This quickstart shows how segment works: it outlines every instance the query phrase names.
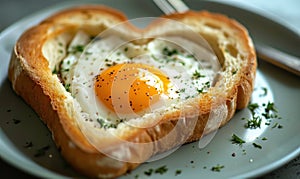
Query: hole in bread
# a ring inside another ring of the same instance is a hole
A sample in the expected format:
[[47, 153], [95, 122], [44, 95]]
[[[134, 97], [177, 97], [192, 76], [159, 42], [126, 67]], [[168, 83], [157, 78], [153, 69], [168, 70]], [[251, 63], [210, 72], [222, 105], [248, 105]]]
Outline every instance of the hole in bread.
[[142, 39], [137, 39], [132, 41], [133, 44], [138, 45], [143, 45], [147, 44], [155, 38], [140, 38]]
[[208, 22], [207, 21], [204, 25], [209, 27], [213, 29], [221, 29], [220, 26], [217, 25], [213, 23]]
[[238, 52], [239, 51], [235, 48], [237, 47], [235, 47], [231, 44], [227, 44], [229, 45], [226, 45], [226, 52], [230, 53], [230, 55], [236, 58], [237, 58]]
[[219, 62], [223, 68], [225, 58], [218, 42], [218, 40], [216, 36], [212, 34], [201, 34], [202, 36], [209, 44], [218, 58]]
[[225, 38], [229, 38], [230, 35], [226, 32], [223, 32]]

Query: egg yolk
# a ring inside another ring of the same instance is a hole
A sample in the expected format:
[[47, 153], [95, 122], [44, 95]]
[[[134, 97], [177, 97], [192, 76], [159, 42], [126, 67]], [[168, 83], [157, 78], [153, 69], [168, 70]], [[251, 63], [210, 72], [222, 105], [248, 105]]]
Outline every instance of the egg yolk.
[[142, 112], [149, 109], [154, 104], [158, 102], [163, 94], [167, 94], [168, 88], [170, 81], [168, 77], [164, 75], [161, 71], [154, 67], [144, 64], [118, 64], [108, 68], [95, 77], [95, 90], [97, 98], [109, 109], [114, 112], [119, 114], [138, 113]]

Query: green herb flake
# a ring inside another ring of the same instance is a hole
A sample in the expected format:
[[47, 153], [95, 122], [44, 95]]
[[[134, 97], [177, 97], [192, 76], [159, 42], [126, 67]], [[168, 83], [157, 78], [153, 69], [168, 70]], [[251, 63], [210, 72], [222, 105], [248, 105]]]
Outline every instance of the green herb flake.
[[[84, 54], [87, 55], [91, 55], [93, 53], [91, 52], [86, 51]], [[87, 58], [87, 60], [88, 60], [88, 59]]]
[[195, 70], [195, 72], [193, 74], [193, 79], [198, 79], [202, 77], [205, 77], [205, 75], [201, 75], [199, 71]]
[[179, 175], [183, 172], [180, 170], [176, 170], [175, 172], [175, 176]]
[[264, 140], [264, 141], [268, 139], [265, 137], [263, 137], [262, 140]]
[[161, 62], [157, 57], [152, 54], [151, 56], [155, 61], [160, 62]]
[[181, 91], [179, 92], [184, 93], [186, 89], [184, 88], [183, 88], [179, 90]]
[[68, 72], [70, 70], [67, 68], [65, 69], [60, 70], [63, 72]]
[[148, 176], [151, 176], [154, 170], [151, 168], [146, 171], [144, 171], [144, 174]]
[[182, 77], [181, 74], [175, 76], [172, 78], [176, 79], [180, 79]]
[[103, 119], [101, 119], [97, 118], [97, 121], [100, 125], [100, 127], [105, 129], [112, 128], [117, 128], [117, 125], [112, 123], [110, 123], [106, 121]]
[[164, 54], [162, 55], [171, 56], [177, 54], [178, 54], [178, 50], [176, 49], [171, 50], [166, 47], [164, 47], [162, 53]]
[[245, 143], [245, 141], [236, 135], [234, 133], [232, 136], [231, 142], [232, 140], [232, 144], [236, 144], [241, 145], [244, 143]]
[[210, 88], [210, 82], [208, 81], [205, 83], [204, 84], [206, 88]]
[[185, 62], [181, 61], [179, 63], [183, 65], [181, 66], [185, 66]]
[[261, 126], [262, 118], [259, 116], [255, 116], [251, 119], [248, 119], [246, 125], [245, 123], [245, 128], [256, 129], [256, 128], [260, 128]]
[[65, 84], [64, 86], [67, 92], [70, 92], [70, 84]]
[[69, 53], [73, 53], [74, 54], [78, 52], [83, 52], [85, 48], [85, 46], [83, 45], [78, 45], [70, 47], [72, 48], [69, 52]]
[[196, 89], [199, 94], [204, 92], [204, 88], [202, 88], [200, 89], [198, 88]]
[[266, 107], [265, 110], [267, 112], [271, 111], [276, 112], [278, 112], [276, 108], [274, 103], [272, 102], [268, 102]]
[[276, 128], [279, 124], [276, 122], [272, 127], [272, 128]]
[[252, 143], [255, 148], [263, 149], [262, 148], [262, 146], [256, 143]]
[[268, 92], [266, 87], [262, 87], [261, 89], [263, 90], [263, 93], [258, 96], [262, 97], [267, 95], [267, 91]]
[[189, 54], [185, 57], [190, 58], [194, 58], [194, 55], [190, 54]]
[[58, 74], [58, 69], [57, 71], [56, 67], [52, 70], [52, 74]]
[[248, 108], [251, 112], [253, 116], [255, 113], [254, 111], [258, 108], [259, 108], [259, 105], [256, 103], [252, 103], [248, 105]]
[[217, 165], [212, 167], [211, 170], [212, 171], [216, 172], [220, 172], [222, 168], [223, 170], [224, 166], [224, 165], [217, 164]]
[[155, 168], [155, 173], [163, 174], [167, 172], [168, 171], [168, 167], [167, 169], [166, 165], [160, 167], [156, 169]]

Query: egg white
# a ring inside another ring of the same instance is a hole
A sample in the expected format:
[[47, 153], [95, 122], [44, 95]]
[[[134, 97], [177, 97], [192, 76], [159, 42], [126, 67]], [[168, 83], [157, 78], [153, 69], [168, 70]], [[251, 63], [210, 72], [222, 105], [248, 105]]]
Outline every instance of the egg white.
[[[183, 38], [173, 36], [154, 39], [147, 44], [137, 45], [120, 37], [112, 35], [100, 38], [90, 41], [88, 35], [83, 32], [77, 32], [68, 49], [69, 53], [61, 64], [61, 73], [64, 84], [69, 86], [70, 91], [73, 97], [77, 100], [81, 107], [81, 112], [87, 121], [92, 122], [97, 127], [103, 127], [105, 122], [115, 127], [121, 122], [147, 117], [156, 118], [161, 115], [165, 111], [178, 107], [184, 101], [199, 96], [200, 91], [205, 92], [210, 86], [215, 74], [209, 62], [205, 60], [208, 54], [203, 51], [199, 58], [199, 53], [194, 53], [200, 51], [195, 43]], [[159, 103], [151, 107], [151, 111], [142, 115], [133, 113], [133, 115], [121, 116], [109, 110], [100, 102], [96, 96], [94, 88], [95, 76], [99, 74], [113, 65], [123, 63], [139, 63], [146, 64], [160, 70], [164, 74], [170, 78], [171, 84], [168, 90], [168, 95], [162, 95]], [[72, 52], [72, 48], [85, 46], [83, 53]], [[193, 50], [189, 51], [182, 47], [182, 45]]]

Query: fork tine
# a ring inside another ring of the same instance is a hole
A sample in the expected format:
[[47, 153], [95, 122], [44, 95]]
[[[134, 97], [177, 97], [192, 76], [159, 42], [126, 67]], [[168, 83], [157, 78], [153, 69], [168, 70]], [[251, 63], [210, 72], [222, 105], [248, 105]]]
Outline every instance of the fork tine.
[[189, 10], [189, 7], [181, 0], [168, 0], [168, 1], [173, 8], [178, 12], [181, 13], [185, 12]]
[[166, 14], [171, 14], [175, 12], [176, 12], [176, 8], [175, 10], [166, 0], [153, 0], [154, 3]]

